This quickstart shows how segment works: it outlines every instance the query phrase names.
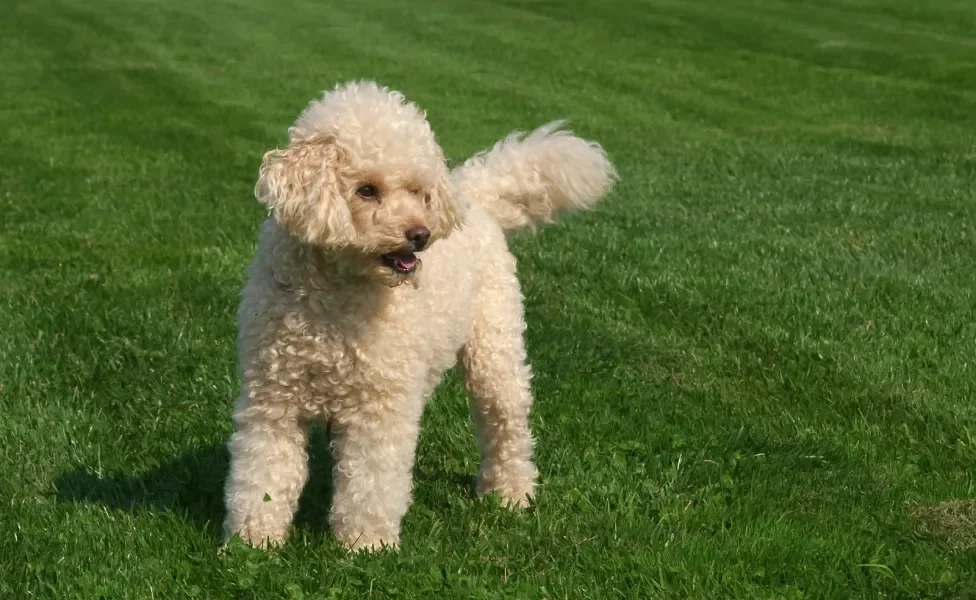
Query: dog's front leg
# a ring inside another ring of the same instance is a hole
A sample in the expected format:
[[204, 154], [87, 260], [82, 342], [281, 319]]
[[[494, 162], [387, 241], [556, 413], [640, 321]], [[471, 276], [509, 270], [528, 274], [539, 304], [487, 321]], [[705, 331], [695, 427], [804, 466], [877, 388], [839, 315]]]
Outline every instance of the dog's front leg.
[[282, 543], [285, 539], [297, 507], [300, 494], [307, 478], [307, 426], [293, 417], [266, 418], [252, 414], [237, 414], [235, 418], [235, 429], [229, 444], [231, 459], [230, 473], [225, 488], [227, 514], [225, 524], [225, 539], [237, 534], [250, 544], [263, 547]]
[[337, 538], [352, 550], [367, 549], [375, 550], [385, 547], [397, 547], [399, 543], [400, 522], [411, 503], [412, 471], [422, 409], [422, 402], [411, 402], [400, 399], [376, 404], [397, 409], [375, 410], [354, 409], [350, 414], [338, 414], [333, 422], [334, 492], [330, 522]]

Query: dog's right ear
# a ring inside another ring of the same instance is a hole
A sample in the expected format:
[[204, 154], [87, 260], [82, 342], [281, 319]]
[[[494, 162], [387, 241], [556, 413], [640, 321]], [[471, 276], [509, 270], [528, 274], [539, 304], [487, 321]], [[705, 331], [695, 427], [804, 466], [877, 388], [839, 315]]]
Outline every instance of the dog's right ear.
[[342, 246], [351, 242], [356, 235], [348, 207], [340, 189], [340, 172], [343, 162], [342, 152], [332, 136], [312, 136], [307, 138], [293, 139], [287, 148], [269, 151], [264, 156], [255, 190], [255, 197], [268, 207], [275, 220], [292, 235], [314, 245]]

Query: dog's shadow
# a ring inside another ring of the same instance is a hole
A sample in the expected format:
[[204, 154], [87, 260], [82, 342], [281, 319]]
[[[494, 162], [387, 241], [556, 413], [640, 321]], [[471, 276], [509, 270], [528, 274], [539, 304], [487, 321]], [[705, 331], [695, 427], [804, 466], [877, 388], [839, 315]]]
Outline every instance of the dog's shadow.
[[[229, 468], [229, 456], [225, 443], [190, 451], [177, 458], [141, 474], [100, 476], [83, 467], [61, 474], [56, 483], [56, 495], [59, 501], [70, 502], [96, 503], [111, 509], [139, 513], [146, 511], [177, 513], [203, 531], [215, 537], [221, 537], [224, 514], [223, 488]], [[302, 495], [295, 521], [296, 527], [315, 532], [327, 531], [332, 492], [332, 463], [326, 431], [318, 427], [313, 427], [309, 439], [309, 478]]]

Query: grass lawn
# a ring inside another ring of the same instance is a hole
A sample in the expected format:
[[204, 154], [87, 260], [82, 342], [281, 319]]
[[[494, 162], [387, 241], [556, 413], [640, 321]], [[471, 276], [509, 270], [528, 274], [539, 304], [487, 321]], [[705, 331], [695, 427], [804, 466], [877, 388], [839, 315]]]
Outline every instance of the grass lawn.
[[[971, 0], [770, 0], [534, 1], [6, 0], [0, 20], [0, 599], [353, 598], [976, 598], [976, 6]], [[565, 116], [578, 134], [602, 141], [619, 168], [622, 182], [601, 208], [534, 235], [513, 235], [523, 280], [537, 402], [533, 415], [543, 487], [534, 511], [516, 515], [473, 497], [477, 455], [461, 384], [449, 376], [426, 413], [416, 469], [415, 503], [405, 519], [401, 552], [348, 556], [327, 530], [328, 459], [322, 432], [312, 438], [313, 472], [290, 544], [272, 555], [239, 547], [218, 555], [230, 406], [237, 391], [234, 310], [263, 213], [251, 194], [262, 152], [284, 141], [287, 125], [320, 90], [350, 78], [376, 78], [425, 106], [449, 157], [459, 160], [513, 130]]]

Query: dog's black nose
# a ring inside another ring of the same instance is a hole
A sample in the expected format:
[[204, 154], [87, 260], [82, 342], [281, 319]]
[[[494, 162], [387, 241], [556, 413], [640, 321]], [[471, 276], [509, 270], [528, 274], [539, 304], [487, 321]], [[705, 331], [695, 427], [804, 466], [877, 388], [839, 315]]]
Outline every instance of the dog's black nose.
[[413, 250], [418, 251], [422, 250], [426, 245], [430, 236], [430, 231], [425, 227], [415, 227], [407, 231], [405, 235]]

